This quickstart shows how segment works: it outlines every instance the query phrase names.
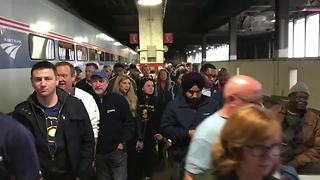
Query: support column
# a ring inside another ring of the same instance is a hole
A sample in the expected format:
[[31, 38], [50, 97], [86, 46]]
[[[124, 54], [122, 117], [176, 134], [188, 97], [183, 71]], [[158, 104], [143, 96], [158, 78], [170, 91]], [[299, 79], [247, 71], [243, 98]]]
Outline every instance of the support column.
[[278, 58], [284, 58], [288, 57], [288, 29], [289, 15], [288, 10], [289, 12], [289, 0], [276, 0], [275, 3], [275, 38], [275, 57]]
[[231, 17], [229, 21], [229, 60], [236, 60], [237, 58], [237, 24], [236, 17]]
[[163, 37], [163, 4], [158, 5], [154, 6], [142, 6], [137, 4], [138, 13], [139, 17], [139, 47], [140, 63], [163, 63], [164, 58]]

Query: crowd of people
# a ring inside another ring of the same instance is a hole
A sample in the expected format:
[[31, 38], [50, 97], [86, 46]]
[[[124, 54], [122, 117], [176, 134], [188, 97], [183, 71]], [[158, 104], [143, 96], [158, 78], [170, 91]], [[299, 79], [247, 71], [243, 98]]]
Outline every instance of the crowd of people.
[[276, 103], [266, 109], [263, 105], [262, 84], [252, 77], [244, 75], [230, 76], [226, 68], [217, 69], [213, 64], [203, 64], [198, 73], [191, 63], [181, 64], [175, 67], [170, 64], [166, 67], [158, 69], [155, 74], [151, 74], [152, 68], [147, 65], [138, 67], [133, 64], [127, 66], [120, 63], [114, 64], [113, 68], [106, 66], [100, 70], [97, 64], [88, 62], [85, 66], [85, 78], [81, 79], [82, 69], [67, 62], [52, 63], [47, 61], [40, 61], [31, 68], [31, 82], [34, 92], [23, 102], [16, 106], [10, 117], [4, 114], [0, 114], [0, 125], [3, 130], [0, 133], [0, 179], [8, 180], [13, 177], [17, 180], [99, 180], [148, 180], [153, 178], [155, 165], [164, 166], [167, 159], [172, 167], [171, 180], [214, 179], [237, 179], [241, 180], [284, 179], [291, 180], [298, 179], [297, 174], [320, 174], [320, 117], [306, 107], [310, 93], [306, 84], [299, 82], [289, 89], [288, 102]]

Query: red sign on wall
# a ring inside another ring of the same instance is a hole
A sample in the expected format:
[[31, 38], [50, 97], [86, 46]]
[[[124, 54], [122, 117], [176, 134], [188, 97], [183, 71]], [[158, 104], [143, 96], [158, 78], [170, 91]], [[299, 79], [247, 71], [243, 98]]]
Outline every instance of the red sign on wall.
[[138, 33], [130, 33], [130, 38], [129, 36], [130, 40], [130, 44], [138, 44], [139, 42], [139, 40]]
[[173, 33], [164, 33], [164, 43], [173, 43]]

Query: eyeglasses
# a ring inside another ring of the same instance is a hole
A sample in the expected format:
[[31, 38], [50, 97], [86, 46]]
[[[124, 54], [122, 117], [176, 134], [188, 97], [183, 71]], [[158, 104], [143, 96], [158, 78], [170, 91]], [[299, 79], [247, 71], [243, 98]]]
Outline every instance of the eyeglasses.
[[217, 77], [217, 75], [215, 74], [209, 74], [203, 73], [210, 79], [212, 79]]
[[248, 145], [244, 147], [250, 148], [251, 154], [257, 157], [261, 157], [267, 154], [272, 157], [279, 157], [282, 149], [284, 145], [280, 143], [275, 143], [269, 146], [268, 146], [261, 144]]

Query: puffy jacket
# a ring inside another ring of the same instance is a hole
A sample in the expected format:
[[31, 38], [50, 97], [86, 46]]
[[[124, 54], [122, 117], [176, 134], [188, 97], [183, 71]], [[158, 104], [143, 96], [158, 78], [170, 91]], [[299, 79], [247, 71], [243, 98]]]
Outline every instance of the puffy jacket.
[[74, 89], [74, 94], [71, 94], [78, 98], [82, 101], [88, 113], [90, 119], [94, 134], [94, 137], [97, 138], [98, 136], [99, 127], [98, 126], [100, 118], [100, 115], [98, 107], [95, 100], [94, 99], [90, 94], [86, 92], [81, 89], [77, 88]]
[[[57, 89], [57, 93], [61, 107], [58, 117], [60, 122], [63, 122], [63, 132], [69, 158], [73, 175], [74, 174], [82, 180], [85, 180], [90, 178], [92, 170], [92, 164], [94, 156], [94, 139], [93, 132], [89, 117], [85, 108], [81, 100], [66, 93], [60, 89]], [[31, 131], [35, 139], [37, 151], [43, 151], [44, 143], [48, 143], [44, 132], [46, 135], [46, 129], [41, 127], [39, 121], [46, 121], [43, 109], [37, 104], [35, 91], [27, 100], [17, 105], [13, 113], [13, 117], [15, 118]], [[47, 161], [45, 158], [43, 161]]]

